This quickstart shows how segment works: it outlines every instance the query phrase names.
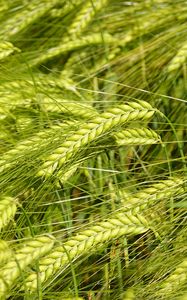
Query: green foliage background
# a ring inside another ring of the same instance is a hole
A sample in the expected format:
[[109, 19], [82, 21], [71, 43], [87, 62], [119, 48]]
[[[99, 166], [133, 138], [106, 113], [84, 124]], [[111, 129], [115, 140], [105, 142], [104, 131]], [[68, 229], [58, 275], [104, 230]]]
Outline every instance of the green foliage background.
[[0, 0], [0, 199], [0, 299], [80, 299], [89, 300], [110, 299], [137, 300], [146, 299], [187, 300], [187, 246], [186, 199], [187, 107], [186, 103], [187, 87], [187, 45], [186, 36], [187, 8], [185, 0], [146, 0], [142, 1], [84, 0]]

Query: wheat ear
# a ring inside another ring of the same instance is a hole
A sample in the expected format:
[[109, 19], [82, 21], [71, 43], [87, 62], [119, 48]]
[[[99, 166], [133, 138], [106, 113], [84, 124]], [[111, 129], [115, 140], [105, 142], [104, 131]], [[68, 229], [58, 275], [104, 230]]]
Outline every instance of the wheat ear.
[[66, 141], [59, 147], [53, 152], [53, 154], [47, 157], [46, 161], [41, 168], [38, 173], [39, 176], [50, 176], [54, 172], [67, 163], [71, 163], [70, 159], [73, 159], [74, 156], [82, 150], [83, 150], [91, 143], [97, 140], [107, 134], [111, 134], [116, 128], [123, 125], [128, 122], [136, 120], [147, 120], [154, 114], [154, 110], [148, 103], [142, 102], [136, 103], [132, 102], [127, 105], [122, 105], [118, 107], [111, 108], [106, 112], [97, 117], [93, 118], [91, 121], [81, 125], [79, 129], [71, 135], [67, 137]]
[[103, 35], [99, 34], [100, 33], [96, 33], [89, 36], [85, 36], [81, 38], [71, 41], [64, 43], [63, 42], [59, 45], [55, 47], [48, 49], [44, 54], [40, 56], [36, 59], [30, 62], [31, 66], [35, 66], [41, 64], [50, 59], [55, 58], [55, 57], [68, 52], [91, 45], [97, 45], [105, 43], [108, 44], [112, 44], [117, 42], [117, 40], [107, 33], [103, 33]]
[[41, 105], [44, 110], [48, 112], [54, 112], [72, 116], [77, 119], [81, 118], [86, 119], [90, 119], [90, 118], [98, 115], [98, 112], [91, 106], [80, 103], [68, 101], [69, 102], [64, 101], [60, 98], [56, 98], [55, 96], [55, 101], [52, 99], [46, 97], [41, 101]]
[[5, 296], [7, 292], [11, 287], [14, 283], [15, 281], [25, 269], [27, 266], [34, 263], [34, 261], [43, 256], [52, 249], [52, 248], [54, 244], [54, 238], [47, 236], [42, 236], [40, 237], [34, 238], [31, 240], [24, 242], [20, 245], [20, 249], [18, 249], [15, 253], [14, 257], [13, 257], [1, 268], [0, 281], [0, 295], [1, 297]]
[[0, 266], [1, 266], [5, 263], [11, 258], [12, 254], [12, 252], [7, 243], [8, 242], [3, 241], [5, 240], [0, 240]]
[[125, 293], [123, 297], [123, 300], [135, 300], [135, 294], [133, 290], [133, 288], [129, 288]]
[[179, 50], [176, 55], [171, 61], [168, 66], [168, 72], [170, 72], [175, 71], [180, 69], [182, 65], [186, 62], [187, 58], [187, 43], [185, 43]]
[[124, 198], [124, 202], [123, 199], [123, 190], [119, 190], [119, 197], [123, 200], [124, 209], [128, 211], [129, 210], [133, 213], [138, 213], [145, 209], [147, 209], [148, 206], [153, 205], [164, 199], [168, 199], [173, 196], [182, 193], [184, 193], [185, 189], [184, 185], [185, 181], [184, 179], [176, 178], [172, 178], [170, 179], [161, 181], [158, 183], [153, 184], [151, 187], [146, 188], [141, 191], [136, 193], [135, 195], [131, 197], [125, 193]]
[[64, 5], [61, 7], [55, 8], [55, 7], [51, 9], [49, 13], [50, 13], [50, 15], [54, 18], [61, 18], [61, 19], [66, 15], [68, 15], [71, 11], [76, 9], [82, 4], [82, 0], [78, 0], [74, 1], [73, 0], [69, 1], [65, 1], [63, 4], [62, 2], [60, 3]]
[[11, 197], [6, 196], [1, 199], [0, 200], [0, 230], [10, 222], [10, 220], [14, 218], [17, 208], [17, 200]]
[[15, 51], [20, 52], [20, 49], [19, 49], [13, 45], [13, 44], [9, 42], [3, 41], [4, 42], [0, 42], [0, 60], [2, 60], [9, 56], [11, 54], [15, 52]]
[[161, 289], [159, 290], [157, 295], [158, 299], [160, 299], [159, 296], [162, 297], [166, 295], [167, 293], [167, 295], [177, 291], [186, 281], [187, 279], [187, 259], [185, 259], [176, 267], [175, 271], [170, 274], [163, 282], [161, 286]]
[[150, 129], [146, 128], [131, 128], [118, 132], [114, 134], [114, 138], [116, 139], [116, 143], [119, 145], [139, 145], [152, 144], [157, 143], [161, 141], [160, 137], [158, 136], [156, 132]]
[[[40, 260], [39, 269], [40, 270], [39, 274], [41, 282], [44, 282], [54, 274], [57, 273], [71, 261], [77, 259], [81, 255], [85, 254], [92, 250], [97, 246], [103, 246], [103, 244], [115, 238], [125, 235], [134, 235], [146, 232], [149, 228], [148, 224], [144, 217], [140, 215], [133, 215], [130, 213], [119, 212], [114, 214], [109, 218], [105, 221], [101, 222], [96, 225], [91, 226], [86, 230], [79, 233], [66, 242], [61, 246], [54, 248], [51, 253]], [[33, 273], [29, 275], [25, 282], [25, 286], [30, 290], [35, 290], [37, 287], [37, 273]]]
[[47, 1], [40, 3], [39, 4], [38, 0], [34, 0], [29, 3], [26, 7], [26, 9], [24, 9], [17, 13], [13, 16], [4, 22], [2, 29], [0, 32], [0, 36], [7, 40], [16, 34], [20, 33], [22, 30], [27, 29], [29, 25], [36, 21], [46, 13], [56, 4], [60, 1], [59, 0], [55, 0]]
[[[7, 90], [11, 90], [15, 93], [16, 92], [20, 92], [20, 89], [24, 89], [25, 92], [30, 95], [33, 96], [33, 89], [38, 88], [36, 89], [42, 92], [46, 89], [49, 90], [51, 87], [54, 91], [54, 89], [58, 89], [58, 91], [63, 88], [71, 90], [73, 89], [73, 82], [71, 79], [67, 79], [67, 76], [66, 76], [59, 78], [55, 78], [52, 76], [47, 76], [43, 74], [38, 75], [40, 76], [35, 76], [35, 80], [34, 81], [29, 79], [21, 80], [8, 81], [1, 84], [0, 88], [0, 92], [4, 92], [6, 96], [7, 94]], [[21, 99], [20, 104], [23, 103]]]
[[[116, 141], [116, 142], [119, 146], [124, 145], [145, 145], [157, 143], [161, 140], [159, 136], [152, 130], [146, 128], [142, 129], [138, 129], [134, 128], [136, 129], [129, 129], [120, 132], [113, 135]], [[66, 172], [62, 171], [58, 171], [58, 179], [63, 183], [67, 181], [76, 171], [81, 162], [79, 163], [71, 166]]]
[[93, 1], [87, 0], [84, 4], [82, 9], [80, 10], [79, 11], [73, 22], [70, 26], [68, 30], [68, 33], [71, 39], [72, 38], [79, 36], [82, 32], [88, 25], [92, 20], [96, 13], [106, 6], [108, 2], [108, 0], [97, 0]]
[[[2, 156], [0, 160], [0, 172], [4, 171], [7, 168], [12, 166], [15, 162], [15, 158], [18, 159], [22, 157], [24, 152], [25, 153], [31, 150], [33, 151], [38, 149], [41, 145], [47, 145], [48, 143], [48, 138], [51, 138], [51, 136], [55, 136], [59, 129], [62, 130], [66, 129], [70, 126], [76, 123], [74, 122], [68, 121], [65, 123], [61, 123], [54, 125], [53, 125], [48, 129], [43, 130], [28, 138], [19, 142], [16, 146], [8, 151], [3, 155]], [[54, 142], [55, 138], [53, 138]]]
[[51, 78], [48, 74], [47, 76], [42, 74], [36, 79], [34, 80], [37, 81], [37, 87], [42, 91], [45, 87], [48, 91], [49, 87], [52, 88], [64, 89], [75, 92], [75, 87], [76, 83], [69, 77], [67, 73], [65, 75], [65, 73], [60, 75], [60, 78], [55, 78], [51, 76]]
[[[106, 69], [110, 66], [112, 62], [117, 56], [121, 52], [121, 48], [119, 47], [114, 47], [116, 48], [111, 47], [111, 51], [110, 52], [107, 56], [106, 58], [106, 55], [102, 55], [102, 56], [95, 60], [93, 67], [89, 70], [89, 73], [93, 75], [96, 73], [96, 74]], [[128, 42], [128, 38], [125, 43], [125, 39], [122, 44], [124, 45], [125, 44]], [[66, 68], [66, 65], [65, 66]]]

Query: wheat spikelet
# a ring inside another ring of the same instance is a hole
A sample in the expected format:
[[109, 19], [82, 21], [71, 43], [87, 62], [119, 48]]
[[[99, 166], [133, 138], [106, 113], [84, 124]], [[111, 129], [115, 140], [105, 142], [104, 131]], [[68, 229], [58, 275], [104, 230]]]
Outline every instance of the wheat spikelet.
[[[134, 34], [138, 35], [145, 34], [161, 27], [167, 22], [171, 22], [174, 20], [174, 16], [172, 8], [171, 8], [167, 6], [163, 7], [158, 7], [158, 9], [153, 11], [152, 10], [142, 18], [141, 17], [141, 22], [137, 22], [138, 25], [135, 24], [134, 29], [133, 27]], [[160, 18], [160, 15], [162, 15], [162, 18]]]
[[70, 115], [74, 116], [75, 119], [80, 118], [86, 119], [90, 119], [90, 118], [98, 115], [98, 112], [92, 106], [77, 102], [69, 101], [64, 101], [60, 98], [51, 99], [46, 97], [44, 97], [41, 102], [42, 107], [45, 111], [50, 112], [54, 112], [63, 114]]
[[82, 150], [84, 150], [86, 146], [90, 144], [91, 142], [96, 141], [103, 136], [112, 132], [116, 128], [123, 125], [128, 122], [135, 120], [145, 120], [150, 118], [154, 114], [154, 110], [149, 104], [144, 102], [138, 103], [131, 102], [129, 105], [123, 105], [116, 107], [111, 108], [106, 112], [97, 117], [93, 118], [91, 121], [81, 125], [79, 129], [67, 138], [65, 142], [58, 148], [48, 157], [38, 173], [39, 177], [45, 175], [49, 176], [60, 167], [64, 165], [68, 162], [78, 153]]
[[28, 265], [32, 264], [35, 260], [41, 257], [51, 250], [54, 244], [54, 238], [47, 236], [42, 236], [40, 237], [34, 238], [31, 240], [20, 244], [20, 249], [16, 251], [14, 257], [13, 257], [1, 268], [0, 281], [0, 295], [1, 297], [5, 296], [7, 292], [11, 287], [14, 283], [16, 279], [20, 276], [21, 272], [25, 271], [25, 269]]
[[88, 0], [84, 3], [84, 4], [82, 9], [80, 10], [79, 11], [73, 22], [70, 26], [68, 30], [68, 35], [69, 33], [70, 38], [74, 38], [81, 34], [82, 32], [88, 25], [90, 23], [97, 12], [107, 5], [108, 1], [109, 0], [94, 0], [93, 2]]
[[[59, 78], [55, 78], [51, 76], [41, 75], [40, 76], [36, 75], [34, 80], [27, 79], [23, 80], [16, 80], [12, 81], [2, 82], [0, 86], [0, 93], [1, 97], [2, 109], [7, 108], [7, 111], [9, 111], [17, 108], [17, 106], [22, 106], [30, 108], [36, 102], [41, 102], [37, 98], [37, 94], [39, 93], [41, 94], [40, 98], [48, 99], [54, 107], [57, 102], [61, 102], [64, 100], [59, 98], [59, 93], [63, 88], [76, 94], [77, 93], [76, 89], [76, 85], [71, 79], [64, 75], [63, 77]], [[53, 94], [53, 97], [46, 97], [49, 93]], [[24, 92], [24, 99], [22, 96], [22, 92]], [[56, 96], [54, 96], [54, 93], [57, 94], [57, 101]]]
[[58, 87], [58, 90], [64, 88], [68, 90], [73, 90], [74, 86], [74, 85], [73, 81], [65, 76], [64, 76], [60, 78], [55, 78], [52, 76], [48, 76], [41, 74], [36, 76], [35, 75], [34, 81], [29, 79], [23, 79], [11, 81], [8, 81], [1, 84], [0, 88], [0, 92], [4, 92], [6, 95], [7, 91], [11, 90], [15, 93], [16, 91], [20, 91], [20, 89], [24, 89], [24, 91], [33, 95], [33, 91], [37, 86], [37, 91], [42, 91], [50, 88], [57, 89]]
[[4, 240], [0, 240], [0, 266], [1, 266], [9, 260], [12, 255], [12, 252], [8, 245]]
[[[21, 89], [27, 92], [27, 93], [31, 91], [32, 88], [32, 95], [33, 93], [33, 81], [31, 85], [31, 81], [25, 80], [13, 80], [15, 81], [10, 81], [2, 82], [0, 86], [0, 93], [2, 93], [6, 95], [10, 93], [10, 91], [15, 94], [16, 92], [20, 92], [20, 88]], [[9, 103], [9, 105], [11, 104], [13, 103]], [[21, 103], [21, 100], [20, 101]]]
[[185, 43], [181, 48], [176, 55], [171, 61], [168, 66], [168, 72], [170, 72], [175, 71], [180, 69], [182, 65], [186, 62], [187, 58], [187, 43]]
[[7, 57], [11, 54], [15, 52], [15, 51], [20, 52], [20, 49], [16, 48], [12, 43], [3, 41], [4, 42], [0, 42], [0, 60], [2, 60]]
[[[25, 108], [29, 108], [31, 103], [31, 99], [20, 99], [20, 94], [19, 92], [17, 93], [3, 94], [5, 95], [1, 96], [0, 110], [1, 113], [0, 118], [1, 120], [6, 118], [10, 117], [11, 114], [15, 112], [12, 110], [15, 110], [21, 106]], [[32, 121], [32, 117], [27, 117], [27, 121], [28, 120]], [[21, 115], [18, 117], [20, 121], [23, 117]], [[22, 125], [24, 126], [23, 122]]]
[[72, 1], [66, 1], [63, 3], [58, 2], [60, 3], [58, 4], [63, 4], [63, 6], [61, 7], [55, 8], [55, 7], [51, 9], [49, 13], [50, 13], [50, 15], [54, 18], [61, 18], [68, 14], [73, 10], [76, 8], [77, 8], [82, 4], [82, 0], [78, 0], [74, 1], [70, 0]]
[[83, 49], [78, 55], [77, 52], [75, 52], [71, 53], [71, 55], [68, 59], [63, 67], [63, 70], [61, 72], [61, 76], [64, 77], [70, 77], [72, 76], [74, 72], [74, 68], [79, 64], [85, 61], [87, 61], [88, 57], [88, 55], [87, 51], [83, 51]]
[[161, 289], [159, 290], [157, 295], [158, 299], [160, 299], [159, 297], [167, 295], [176, 292], [185, 282], [186, 284], [187, 276], [187, 259], [184, 259], [176, 268], [163, 282], [161, 286]]
[[75, 90], [75, 84], [71, 78], [68, 78], [67, 74], [63, 76], [60, 76], [60, 78], [57, 78], [53, 76], [47, 76], [43, 74], [41, 74], [35, 78], [35, 82], [27, 80], [29, 84], [30, 83], [34, 88], [35, 83], [37, 85], [37, 89], [41, 90], [51, 88], [60, 88], [60, 89], [64, 88], [68, 90], [73, 91]]
[[144, 128], [129, 128], [129, 129], [118, 132], [114, 134], [114, 138], [116, 139], [116, 143], [119, 145], [141, 145], [158, 143], [160, 141], [160, 137], [156, 134], [156, 132], [150, 129]]
[[[184, 185], [185, 181], [184, 179], [176, 178], [172, 178], [170, 179], [164, 180], [154, 184], [150, 187], [146, 188], [141, 191], [136, 193], [133, 197], [128, 196], [125, 192], [124, 198], [125, 198], [124, 202], [124, 207], [123, 209], [127, 210], [131, 210], [132, 213], [137, 213], [145, 209], [150, 205], [156, 204], [157, 203], [161, 200], [166, 199], [168, 199], [173, 196], [182, 193], [184, 193], [185, 189]], [[119, 190], [119, 197], [123, 198], [123, 190]]]
[[[112, 48], [111, 46], [111, 50], [110, 52], [107, 56], [106, 58], [106, 55], [103, 55], [96, 60], [95, 59], [94, 65], [89, 71], [90, 74], [94, 75], [94, 74], [102, 71], [110, 67], [112, 61], [120, 54], [121, 50], [121, 48], [120, 47], [116, 47]], [[123, 42], [119, 42], [123, 45], [130, 41], [131, 39], [131, 37], [129, 41], [126, 36], [126, 40], [123, 40]]]
[[123, 300], [135, 300], [135, 294], [132, 288], [129, 288], [125, 293], [123, 296]]
[[[76, 122], [66, 121], [66, 123], [61, 123], [54, 125], [53, 125], [48, 129], [43, 130], [28, 138], [19, 142], [15, 147], [6, 152], [2, 156], [0, 160], [0, 170], [1, 172], [15, 163], [15, 159], [19, 159], [19, 158], [24, 156], [22, 155], [30, 150], [34, 151], [38, 149], [41, 145], [48, 145], [48, 138], [52, 138], [51, 137], [56, 135], [56, 133], [59, 129], [63, 131], [65, 129], [74, 124]], [[54, 142], [55, 138], [53, 138]]]
[[[123, 235], [134, 235], [146, 232], [149, 228], [148, 224], [144, 217], [140, 215], [133, 215], [129, 213], [124, 214], [122, 211], [113, 215], [105, 221], [101, 222], [96, 225], [91, 226], [86, 230], [79, 233], [61, 246], [54, 248], [52, 252], [48, 255], [41, 259], [39, 266], [40, 274], [39, 274], [41, 282], [45, 282], [49, 277], [56, 273], [65, 266], [70, 263], [69, 259], [73, 260], [79, 257], [80, 255], [85, 254], [92, 250], [97, 246], [101, 246], [105, 243], [115, 238], [117, 238]], [[37, 287], [37, 275], [33, 273], [29, 275], [25, 282], [26, 287], [30, 290], [35, 290]]]
[[9, 223], [10, 220], [14, 218], [17, 208], [17, 203], [16, 199], [15, 199], [11, 197], [6, 196], [1, 199], [0, 200], [0, 230]]
[[31, 24], [36, 21], [46, 13], [56, 4], [60, 1], [59, 0], [55, 0], [47, 1], [39, 3], [38, 0], [34, 0], [36, 1], [31, 1], [27, 6], [26, 4], [26, 8], [17, 13], [2, 24], [2, 28], [0, 32], [0, 36], [3, 38], [8, 40], [10, 38], [16, 34], [20, 33], [21, 31], [25, 29]]
[[91, 45], [97, 45], [105, 43], [108, 44], [112, 44], [118, 41], [115, 41], [117, 40], [107, 33], [103, 33], [103, 35], [99, 34], [100, 33], [96, 33], [89, 36], [85, 36], [81, 38], [71, 41], [65, 43], [63, 42], [59, 45], [55, 47], [48, 49], [44, 54], [40, 56], [36, 59], [30, 62], [31, 66], [35, 66], [39, 64], [41, 64], [48, 60], [65, 53], [72, 51]]
[[56, 182], [55, 182], [57, 186], [62, 187], [59, 185], [59, 179], [61, 183], [62, 184], [66, 182], [70, 179], [73, 174], [75, 174], [75, 173], [82, 163], [81, 161], [80, 163], [78, 163], [74, 165], [71, 166], [68, 170], [64, 172], [65, 171], [59, 171], [58, 174], [58, 181]]

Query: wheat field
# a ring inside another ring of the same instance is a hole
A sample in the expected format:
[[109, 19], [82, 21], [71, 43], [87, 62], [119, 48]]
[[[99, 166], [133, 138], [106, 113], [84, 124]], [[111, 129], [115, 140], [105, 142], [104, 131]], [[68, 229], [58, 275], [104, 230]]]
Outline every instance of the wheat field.
[[0, 299], [33, 300], [187, 300], [187, 202], [186, 198], [187, 168], [187, 35], [186, 29], [187, 7], [185, 0], [142, 0], [130, 1], [118, 0], [0, 0], [0, 231]]

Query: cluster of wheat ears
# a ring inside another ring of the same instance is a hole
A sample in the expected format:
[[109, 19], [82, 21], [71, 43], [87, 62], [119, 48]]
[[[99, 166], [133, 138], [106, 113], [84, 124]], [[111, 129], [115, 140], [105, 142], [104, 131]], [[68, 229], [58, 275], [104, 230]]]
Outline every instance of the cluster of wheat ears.
[[95, 0], [0, 0], [0, 192], [0, 299], [32, 300], [36, 299], [67, 300], [79, 299], [86, 300], [112, 299], [131, 300], [187, 300], [187, 215], [186, 186], [187, 178], [186, 159], [187, 107], [186, 103], [187, 87], [187, 50], [186, 33], [187, 7], [185, 0], [139, 0], [133, 1]]

